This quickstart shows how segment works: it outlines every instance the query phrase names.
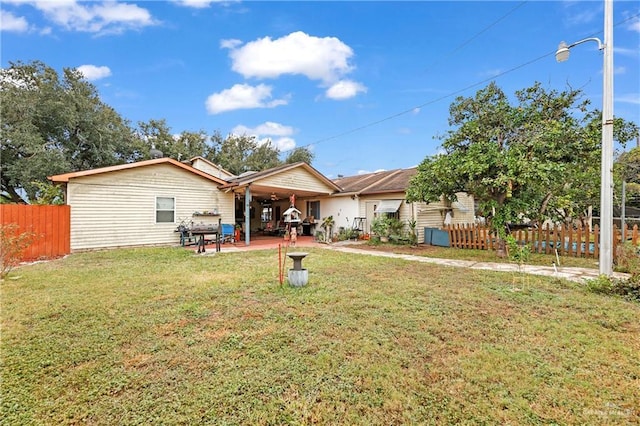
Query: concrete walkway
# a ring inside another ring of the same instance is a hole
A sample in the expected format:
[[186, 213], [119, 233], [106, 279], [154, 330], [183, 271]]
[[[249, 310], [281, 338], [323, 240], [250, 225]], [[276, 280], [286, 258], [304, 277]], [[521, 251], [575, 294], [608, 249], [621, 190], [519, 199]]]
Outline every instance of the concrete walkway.
[[[402, 259], [412, 261], [435, 264], [446, 266], [467, 268], [471, 269], [490, 270], [504, 272], [521, 272], [534, 275], [540, 275], [560, 278], [576, 282], [583, 283], [589, 280], [597, 278], [600, 275], [598, 269], [570, 267], [551, 267], [532, 265], [524, 265], [520, 266], [512, 263], [504, 263], [482, 262], [435, 258], [411, 255], [367, 250], [350, 247], [345, 247], [338, 244], [335, 244], [324, 247], [333, 250], [348, 253], [368, 255]], [[622, 273], [614, 273], [614, 277], [619, 278], [627, 278], [631, 275]]]
[[[296, 248], [289, 247], [288, 251], [313, 247], [349, 253], [402, 259], [411, 261], [455, 267], [506, 272], [521, 272], [534, 275], [548, 276], [583, 283], [599, 276], [599, 270], [592, 268], [563, 267], [528, 265], [520, 266], [512, 263], [482, 262], [446, 259], [368, 250], [353, 247], [354, 241], [337, 242], [330, 244], [324, 244], [316, 242], [310, 237], [299, 238]], [[234, 244], [224, 244], [220, 247], [222, 252], [242, 251], [272, 249], [277, 249], [278, 245], [284, 242], [280, 239], [269, 238], [271, 239], [258, 239], [252, 242], [250, 246], [246, 246], [242, 243]], [[614, 273], [615, 278], [628, 278], [630, 274]], [[215, 248], [207, 245], [207, 254], [215, 254]]]

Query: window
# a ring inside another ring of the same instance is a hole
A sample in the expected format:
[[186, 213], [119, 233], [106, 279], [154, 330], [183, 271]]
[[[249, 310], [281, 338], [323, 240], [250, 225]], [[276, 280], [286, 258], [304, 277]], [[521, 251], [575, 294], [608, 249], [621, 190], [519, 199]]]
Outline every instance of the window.
[[156, 223], [175, 223], [175, 199], [172, 197], [156, 197]]
[[401, 205], [403, 200], [381, 200], [379, 205], [374, 205], [374, 217], [381, 216], [392, 218], [399, 219], [399, 209]]
[[321, 216], [320, 215], [320, 202], [318, 201], [308, 201], [307, 204], [307, 216], [313, 216], [315, 220], [319, 220]]
[[264, 222], [270, 222], [272, 219], [272, 214], [273, 214], [272, 210], [272, 206], [270, 204], [268, 205], [263, 205], [262, 210], [261, 217], [261, 221]]

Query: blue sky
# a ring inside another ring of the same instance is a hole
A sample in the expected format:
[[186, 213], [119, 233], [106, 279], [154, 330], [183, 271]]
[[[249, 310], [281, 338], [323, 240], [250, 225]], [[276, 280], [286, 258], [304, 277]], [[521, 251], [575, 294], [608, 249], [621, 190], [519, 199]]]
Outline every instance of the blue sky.
[[[539, 82], [547, 89], [582, 88], [594, 108], [602, 108], [602, 55], [593, 41], [573, 48], [568, 62], [557, 63], [553, 55], [560, 41], [573, 42], [589, 37], [603, 38], [603, 1], [594, 1], [348, 2], [297, 2], [137, 1], [56, 1], [2, 0], [1, 55], [3, 69], [9, 62], [39, 60], [61, 72], [63, 67], [78, 67], [98, 89], [102, 99], [133, 123], [164, 118], [175, 134], [185, 130], [255, 135], [260, 140], [270, 140], [284, 151], [297, 146], [309, 146], [315, 154], [313, 166], [328, 177], [415, 166], [440, 149], [437, 137], [448, 131], [449, 106], [456, 96], [471, 96], [494, 80], [508, 95]], [[614, 115], [640, 124], [640, 4], [636, 1], [614, 1]]]

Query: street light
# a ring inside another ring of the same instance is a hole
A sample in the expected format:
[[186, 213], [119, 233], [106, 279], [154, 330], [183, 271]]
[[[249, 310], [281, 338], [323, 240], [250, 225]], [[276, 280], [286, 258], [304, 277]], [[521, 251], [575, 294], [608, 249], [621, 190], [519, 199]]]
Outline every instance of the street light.
[[604, 0], [604, 43], [597, 38], [588, 38], [568, 45], [564, 42], [561, 42], [556, 53], [556, 61], [565, 62], [569, 56], [569, 49], [579, 44], [589, 41], [597, 41], [598, 49], [604, 51], [603, 70], [603, 86], [601, 168], [600, 228], [599, 274], [611, 276], [613, 272], [613, 255], [612, 251], [613, 239], [613, 115], [613, 0]]

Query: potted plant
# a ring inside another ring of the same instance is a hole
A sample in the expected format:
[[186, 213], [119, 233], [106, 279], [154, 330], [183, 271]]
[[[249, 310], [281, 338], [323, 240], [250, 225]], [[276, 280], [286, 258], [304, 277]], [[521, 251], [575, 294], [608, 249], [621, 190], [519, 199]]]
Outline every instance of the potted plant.
[[381, 216], [376, 218], [372, 221], [371, 228], [371, 232], [380, 239], [381, 242], [388, 242], [389, 232], [390, 232], [389, 225], [389, 218], [385, 216]]
[[331, 233], [332, 229], [335, 224], [335, 219], [334, 221], [333, 216], [328, 216], [323, 219], [322, 226], [325, 230], [325, 242], [331, 242]]

